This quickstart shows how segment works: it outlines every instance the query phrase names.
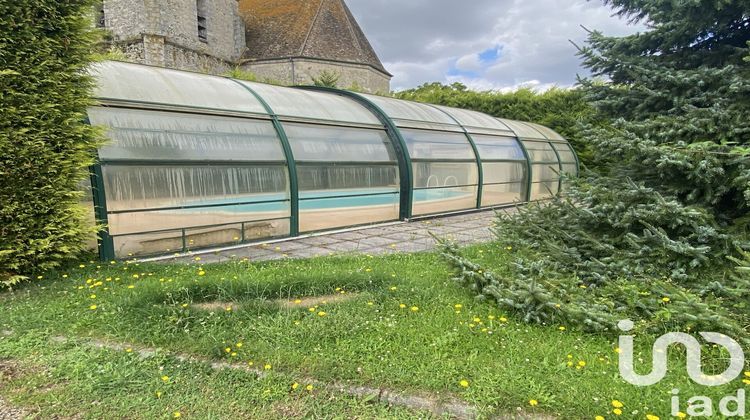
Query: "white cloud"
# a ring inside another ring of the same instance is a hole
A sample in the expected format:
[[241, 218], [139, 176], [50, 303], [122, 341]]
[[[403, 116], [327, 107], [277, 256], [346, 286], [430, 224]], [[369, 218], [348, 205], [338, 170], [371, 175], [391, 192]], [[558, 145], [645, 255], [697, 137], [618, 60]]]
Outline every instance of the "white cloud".
[[[598, 1], [575, 0], [473, 0], [469, 2], [458, 2], [454, 0], [348, 0], [349, 5], [382, 59], [387, 69], [394, 74], [392, 85], [394, 89], [410, 88], [426, 82], [438, 81], [448, 83], [459, 81], [475, 89], [507, 90], [524, 85], [532, 85], [538, 89], [575, 84], [576, 74], [588, 74], [582, 67], [570, 39], [580, 45], [586, 39], [586, 32], [581, 26], [600, 30], [609, 35], [623, 35], [642, 30], [641, 26], [629, 26], [626, 21], [612, 16], [613, 11]], [[479, 53], [495, 47], [501, 47], [501, 53], [497, 60], [489, 63], [481, 61]]]

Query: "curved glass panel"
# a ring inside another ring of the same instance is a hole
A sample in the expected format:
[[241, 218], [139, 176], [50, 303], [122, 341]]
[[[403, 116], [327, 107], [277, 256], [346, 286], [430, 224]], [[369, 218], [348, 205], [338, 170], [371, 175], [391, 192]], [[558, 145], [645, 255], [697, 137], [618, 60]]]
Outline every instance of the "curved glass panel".
[[484, 185], [499, 183], [518, 183], [523, 182], [526, 178], [526, 166], [525, 162], [520, 162], [516, 163], [512, 162], [483, 162], [483, 177]]
[[568, 144], [558, 143], [553, 143], [552, 145], [559, 154], [561, 163], [576, 164], [577, 160], [572, 149]]
[[511, 120], [503, 119], [497, 119], [501, 122], [508, 126], [519, 138], [526, 139], [542, 139], [546, 140], [545, 136], [531, 126], [523, 122]]
[[331, 121], [341, 123], [347, 122], [352, 123], [382, 125], [377, 117], [363, 106], [351, 99], [343, 96], [327, 93], [310, 91], [250, 82], [240, 81], [243, 85], [248, 86], [265, 100], [274, 113], [282, 117], [303, 118]]
[[558, 161], [557, 155], [551, 144], [547, 142], [531, 141], [523, 141], [524, 147], [526, 148], [532, 162], [550, 162], [557, 163]]
[[306, 165], [298, 167], [298, 172], [300, 187], [300, 191], [318, 191], [337, 190], [343, 195], [361, 194], [364, 189], [385, 189], [398, 192], [399, 181], [398, 170], [397, 166], [364, 166], [323, 164], [311, 166]]
[[[360, 94], [364, 97], [378, 106], [392, 119], [397, 120], [419, 121], [420, 122], [442, 124], [452, 126], [457, 126], [456, 122], [449, 116], [432, 106], [426, 104], [368, 94]], [[396, 121], [397, 125], [401, 126], [400, 122]]]
[[548, 139], [552, 140], [556, 140], [565, 141], [563, 137], [553, 130], [549, 128], [539, 124], [531, 123], [525, 123], [532, 127], [538, 131]]
[[473, 163], [441, 162], [414, 162], [413, 165], [414, 188], [441, 188], [470, 185], [477, 185], [478, 181], [478, 174], [477, 165]]
[[504, 131], [512, 131], [506, 124], [495, 118], [483, 113], [475, 111], [449, 107], [436, 105], [436, 107], [449, 114], [469, 131], [472, 132], [471, 128], [494, 129]]
[[510, 183], [508, 184], [496, 184], [486, 185], [483, 187], [482, 200], [481, 204], [483, 207], [510, 204], [523, 201], [524, 197], [525, 183]]
[[196, 115], [167, 112], [95, 107], [88, 110], [89, 119], [93, 125], [102, 125], [107, 129], [106, 133], [110, 141], [98, 150], [102, 161], [121, 160], [191, 160], [202, 161], [209, 160], [232, 161], [284, 161], [285, 158], [281, 144], [270, 121], [224, 117], [209, 115]]
[[284, 123], [284, 127], [296, 161], [363, 162], [396, 162], [396, 156], [389, 138], [385, 132], [378, 130], [302, 124]]
[[472, 138], [476, 146], [482, 160], [525, 160], [525, 156], [518, 142], [515, 138], [473, 134]]
[[401, 133], [406, 143], [411, 159], [437, 159], [460, 160], [475, 160], [474, 152], [465, 134], [459, 133], [438, 132], [425, 130], [401, 129]]
[[101, 99], [109, 99], [170, 105], [213, 109], [240, 112], [268, 114], [262, 104], [249, 92], [230, 79], [220, 77], [128, 63], [107, 61], [91, 66], [91, 73], [97, 82], [94, 97]]

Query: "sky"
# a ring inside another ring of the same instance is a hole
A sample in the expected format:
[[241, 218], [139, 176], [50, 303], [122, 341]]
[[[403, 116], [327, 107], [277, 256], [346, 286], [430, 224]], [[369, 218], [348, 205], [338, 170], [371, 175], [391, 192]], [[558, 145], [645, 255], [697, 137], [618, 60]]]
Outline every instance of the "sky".
[[645, 30], [642, 25], [629, 25], [626, 20], [613, 16], [613, 10], [597, 0], [346, 0], [349, 6], [387, 69], [393, 74], [392, 89], [401, 90], [436, 81], [446, 83], [460, 82], [476, 90], [513, 90], [524, 85], [543, 90], [553, 86], [567, 87], [574, 84], [577, 74], [586, 75], [571, 41], [583, 46], [586, 35], [584, 27], [614, 36], [625, 35]]

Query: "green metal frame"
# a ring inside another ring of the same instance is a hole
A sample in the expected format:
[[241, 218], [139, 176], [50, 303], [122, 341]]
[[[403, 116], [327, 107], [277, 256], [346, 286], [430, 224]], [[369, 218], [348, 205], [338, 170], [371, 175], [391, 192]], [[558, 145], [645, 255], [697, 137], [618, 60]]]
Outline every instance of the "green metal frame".
[[99, 162], [98, 153], [97, 160], [90, 168], [90, 177], [93, 196], [96, 223], [101, 227], [97, 236], [99, 258], [103, 261], [111, 261], [115, 259], [114, 242], [113, 237], [109, 234], [107, 203], [103, 179], [102, 166]]
[[296, 86], [297, 89], [324, 92], [335, 94], [352, 99], [362, 105], [375, 115], [385, 127], [387, 133], [395, 150], [398, 160], [400, 184], [400, 219], [405, 220], [412, 218], [413, 188], [413, 172], [411, 159], [404, 139], [399, 129], [392, 119], [377, 105], [363, 96], [353, 92], [332, 88], [312, 86]]
[[532, 163], [531, 156], [525, 146], [522, 139], [515, 130], [509, 127], [514, 136], [514, 138], [522, 151], [525, 157], [527, 177], [526, 182], [525, 201], [530, 203], [531, 199], [531, 193], [533, 174], [533, 167]]
[[290, 197], [291, 201], [290, 206], [291, 215], [290, 222], [290, 236], [299, 236], [299, 197], [298, 178], [296, 164], [291, 146], [286, 133], [277, 115], [266, 101], [256, 92], [248, 86], [233, 79], [227, 78], [245, 89], [255, 97], [262, 105], [266, 110], [270, 116], [274, 127], [281, 142], [287, 162], [287, 167], [289, 172], [290, 190]]
[[472, 137], [466, 128], [455, 118], [449, 113], [431, 104], [426, 104], [444, 114], [456, 123], [463, 131], [475, 155], [475, 159], [478, 170], [478, 178], [477, 201], [476, 208], [478, 209], [482, 208], [482, 202], [484, 181], [482, 160], [475, 143]]

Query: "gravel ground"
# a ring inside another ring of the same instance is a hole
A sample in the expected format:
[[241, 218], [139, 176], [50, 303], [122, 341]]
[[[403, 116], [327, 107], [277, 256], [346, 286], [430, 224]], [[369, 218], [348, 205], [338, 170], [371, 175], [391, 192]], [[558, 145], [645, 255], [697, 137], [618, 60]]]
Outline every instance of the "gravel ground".
[[0, 420], [15, 420], [24, 418], [24, 413], [22, 410], [18, 409], [8, 406], [6, 402], [0, 397]]

